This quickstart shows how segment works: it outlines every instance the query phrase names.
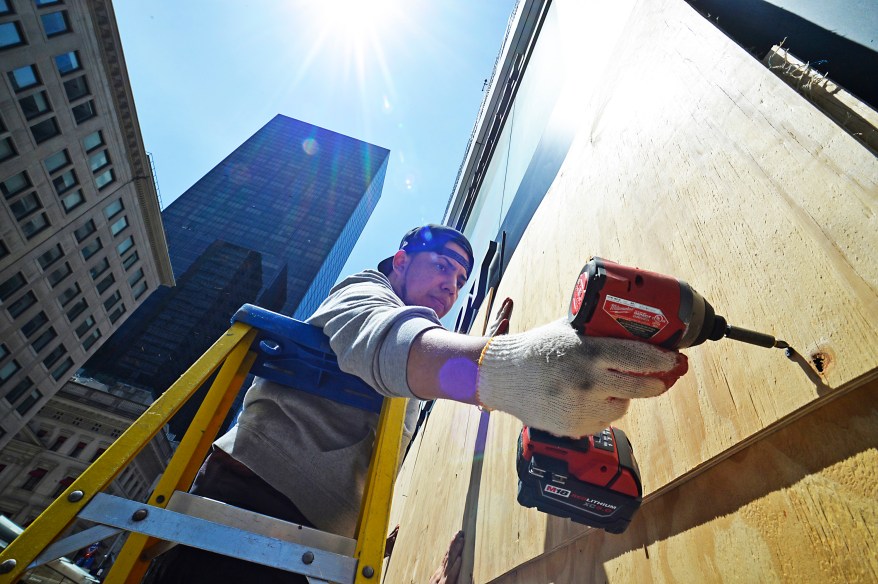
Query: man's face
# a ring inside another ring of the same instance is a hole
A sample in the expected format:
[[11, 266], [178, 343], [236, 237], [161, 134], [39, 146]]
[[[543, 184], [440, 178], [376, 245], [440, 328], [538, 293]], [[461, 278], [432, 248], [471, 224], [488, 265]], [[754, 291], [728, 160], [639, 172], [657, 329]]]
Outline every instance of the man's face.
[[[440, 318], [446, 315], [451, 309], [467, 279], [466, 268], [453, 259], [440, 252], [429, 251], [410, 254], [403, 251], [397, 252], [393, 262], [394, 274], [394, 289], [406, 305], [422, 306], [432, 308]], [[461, 246], [453, 242], [448, 242], [445, 247], [465, 257], [469, 256]]]

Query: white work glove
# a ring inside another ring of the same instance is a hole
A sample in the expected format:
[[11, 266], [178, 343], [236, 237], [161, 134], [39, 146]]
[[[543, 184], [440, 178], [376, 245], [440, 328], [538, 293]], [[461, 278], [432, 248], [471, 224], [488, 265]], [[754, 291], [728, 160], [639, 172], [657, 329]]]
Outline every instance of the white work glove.
[[632, 398], [653, 397], [663, 393], [689, 368], [685, 355], [640, 342], [612, 338], [583, 336], [575, 331], [565, 319], [523, 333], [494, 337], [486, 345], [479, 360], [477, 393], [479, 401], [486, 407], [507, 412], [517, 417], [526, 425], [561, 436], [579, 437], [597, 432], [624, 415]]

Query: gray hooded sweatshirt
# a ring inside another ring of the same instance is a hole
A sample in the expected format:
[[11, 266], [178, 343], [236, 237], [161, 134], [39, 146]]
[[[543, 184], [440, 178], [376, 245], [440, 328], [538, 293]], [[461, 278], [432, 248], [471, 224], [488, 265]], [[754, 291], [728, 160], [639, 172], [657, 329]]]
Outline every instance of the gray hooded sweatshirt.
[[[235, 426], [216, 441], [215, 445], [246, 466], [289, 499], [319, 529], [350, 537], [354, 535], [378, 421], [378, 415], [311, 395], [258, 377], [245, 395], [243, 409]], [[405, 305], [393, 290], [387, 276], [375, 270], [367, 270], [347, 278], [333, 288], [327, 298], [307, 322], [323, 329], [343, 371], [358, 376], [384, 396], [409, 398], [402, 447], [406, 447], [412, 437], [420, 403], [409, 388], [406, 375], [409, 350], [414, 339], [425, 330], [442, 326], [435, 312], [430, 308]]]

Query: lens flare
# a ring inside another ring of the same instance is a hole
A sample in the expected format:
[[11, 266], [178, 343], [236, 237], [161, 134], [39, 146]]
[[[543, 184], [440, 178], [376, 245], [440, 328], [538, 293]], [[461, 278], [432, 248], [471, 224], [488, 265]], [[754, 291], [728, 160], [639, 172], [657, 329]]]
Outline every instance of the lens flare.
[[319, 151], [319, 146], [316, 140], [312, 138], [306, 138], [302, 143], [302, 148], [304, 152], [310, 156], [316, 155]]

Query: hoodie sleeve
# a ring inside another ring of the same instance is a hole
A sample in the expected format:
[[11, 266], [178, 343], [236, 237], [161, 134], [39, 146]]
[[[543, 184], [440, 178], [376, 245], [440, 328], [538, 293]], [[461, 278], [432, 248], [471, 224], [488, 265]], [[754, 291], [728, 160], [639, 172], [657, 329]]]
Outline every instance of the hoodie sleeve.
[[414, 339], [425, 330], [443, 327], [433, 309], [417, 306], [406, 306], [394, 292], [388, 279], [379, 271], [367, 270], [347, 278], [337, 285], [307, 322], [322, 328], [338, 358], [339, 366], [343, 371], [358, 376], [381, 394], [390, 397], [416, 398], [409, 388], [406, 375], [409, 350]]

